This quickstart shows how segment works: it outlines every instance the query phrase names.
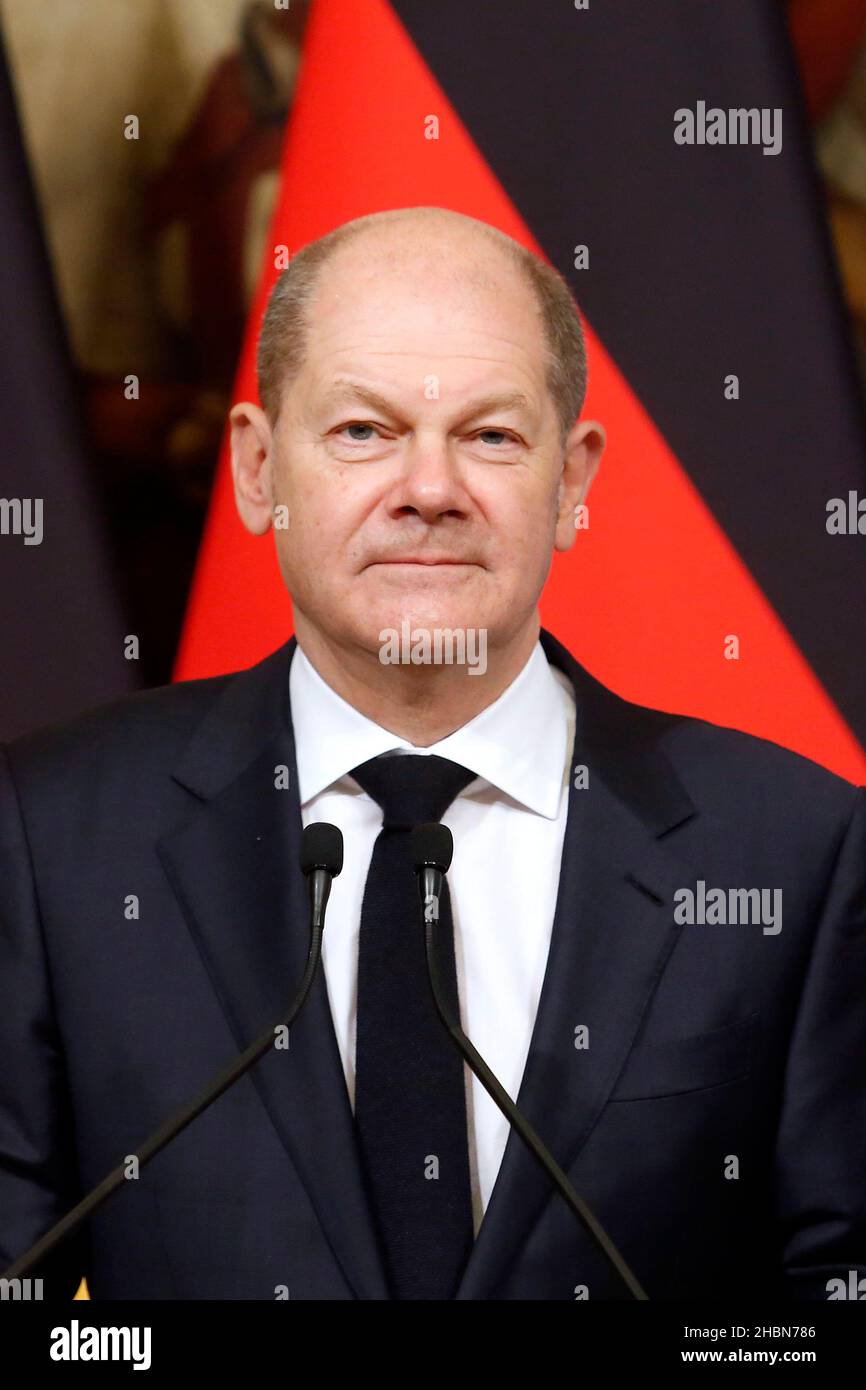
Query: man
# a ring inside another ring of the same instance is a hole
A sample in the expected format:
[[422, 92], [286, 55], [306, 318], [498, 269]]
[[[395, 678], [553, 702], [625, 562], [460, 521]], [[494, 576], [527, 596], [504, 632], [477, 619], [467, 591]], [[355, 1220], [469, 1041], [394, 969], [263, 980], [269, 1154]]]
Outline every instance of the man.
[[864, 794], [818, 766], [761, 739], [629, 703], [597, 683], [539, 623], [537, 604], [554, 549], [566, 550], [606, 441], [600, 423], [581, 420], [586, 365], [579, 319], [560, 277], [493, 229], [441, 209], [406, 209], [348, 223], [297, 256], [272, 294], [259, 343], [260, 400], [232, 409], [232, 463], [239, 514], [254, 534], [273, 528], [280, 567], [294, 606], [296, 638], [248, 672], [144, 693], [7, 748], [1, 798], [0, 1254], [15, 1257], [233, 1055], [283, 1013], [304, 969], [308, 915], [298, 857], [301, 824], [330, 820], [343, 830], [346, 859], [329, 904], [322, 973], [292, 1034], [99, 1211], [86, 1237], [66, 1245], [47, 1278], [58, 1295], [86, 1274], [95, 1298], [624, 1299], [630, 1294], [453, 1049], [430, 1003], [408, 839], [412, 824], [443, 819], [456, 845], [440, 917], [442, 976], [469, 1035], [606, 1229], [651, 1299], [749, 1296], [821, 1299], [866, 1268], [866, 931]]

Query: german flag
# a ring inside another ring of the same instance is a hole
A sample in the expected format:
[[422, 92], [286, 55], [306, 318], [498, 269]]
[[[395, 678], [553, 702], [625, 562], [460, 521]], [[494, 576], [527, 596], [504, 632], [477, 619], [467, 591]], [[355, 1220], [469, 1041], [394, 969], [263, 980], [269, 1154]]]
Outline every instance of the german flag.
[[[606, 425], [609, 444], [589, 500], [590, 523], [568, 555], [557, 555], [541, 601], [542, 620], [595, 676], [631, 700], [698, 716], [774, 740], [858, 782], [866, 781], [865, 536], [830, 520], [842, 507], [849, 522], [866, 491], [864, 424], [843, 302], [812, 159], [805, 109], [782, 6], [755, 0], [703, 6], [670, 0], [468, 6], [456, 0], [315, 0], [306, 32], [302, 72], [287, 132], [270, 244], [237, 375], [235, 399], [256, 399], [254, 361], [257, 330], [282, 249], [290, 254], [352, 217], [388, 208], [436, 204], [487, 221], [543, 256], [565, 275], [581, 309], [587, 334], [590, 378], [585, 413]], [[291, 611], [270, 544], [249, 537], [235, 516], [226, 448], [219, 468], [175, 674], [183, 678], [231, 670], [255, 662], [291, 634]]]

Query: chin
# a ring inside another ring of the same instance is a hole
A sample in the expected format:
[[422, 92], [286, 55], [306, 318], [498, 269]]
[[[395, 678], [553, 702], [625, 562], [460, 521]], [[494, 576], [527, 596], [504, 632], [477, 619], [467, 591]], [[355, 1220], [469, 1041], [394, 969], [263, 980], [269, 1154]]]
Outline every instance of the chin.
[[357, 630], [363, 629], [364, 638], [363, 645], [370, 651], [377, 651], [382, 644], [381, 632], [396, 633], [402, 639], [406, 631], [410, 638], [422, 632], [451, 631], [486, 631], [489, 638], [499, 625], [498, 621], [485, 620], [485, 615], [474, 605], [449, 605], [445, 603], [424, 603], [407, 601], [402, 607], [388, 602], [372, 612], [368, 611], [357, 625]]
[[445, 567], [437, 568], [436, 574], [420, 575], [417, 581], [407, 581], [404, 571], [398, 584], [396, 575], [379, 578], [375, 585], [368, 585], [356, 595], [367, 622], [376, 622], [380, 628], [398, 626], [405, 618], [414, 624], [430, 626], [478, 625], [479, 615], [489, 607], [483, 587], [477, 581], [477, 575], [468, 576], [464, 570], [459, 577], [444, 573]]

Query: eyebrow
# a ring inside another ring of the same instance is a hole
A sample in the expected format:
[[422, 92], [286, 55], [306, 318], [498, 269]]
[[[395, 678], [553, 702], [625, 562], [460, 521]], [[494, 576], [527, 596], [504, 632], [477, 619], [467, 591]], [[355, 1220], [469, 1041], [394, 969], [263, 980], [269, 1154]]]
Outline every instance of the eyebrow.
[[[508, 392], [494, 392], [469, 403], [464, 414], [461, 418], [464, 423], [485, 414], [513, 409], [522, 410], [534, 417], [533, 405], [523, 392], [516, 390]], [[396, 408], [382, 395], [373, 389], [347, 379], [337, 380], [327, 395], [326, 400], [328, 404], [346, 401], [360, 400], [383, 414], [396, 416]]]

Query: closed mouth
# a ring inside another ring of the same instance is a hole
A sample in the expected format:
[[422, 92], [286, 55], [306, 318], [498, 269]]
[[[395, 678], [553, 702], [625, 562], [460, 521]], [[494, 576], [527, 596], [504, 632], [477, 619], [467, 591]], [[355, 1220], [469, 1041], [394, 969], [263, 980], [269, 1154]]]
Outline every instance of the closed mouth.
[[442, 558], [440, 559], [416, 558], [410, 558], [406, 559], [396, 559], [372, 562], [374, 564], [415, 565], [433, 566], [440, 565], [467, 565], [474, 562]]

